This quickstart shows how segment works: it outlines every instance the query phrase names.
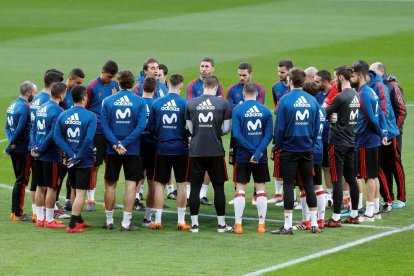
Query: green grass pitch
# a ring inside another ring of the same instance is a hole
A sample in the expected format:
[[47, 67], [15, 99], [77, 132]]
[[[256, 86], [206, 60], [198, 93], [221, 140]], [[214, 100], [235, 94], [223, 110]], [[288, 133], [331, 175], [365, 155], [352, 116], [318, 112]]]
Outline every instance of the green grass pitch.
[[[311, 1], [307, 0], [279, 1], [264, 0], [248, 1], [212, 0], [208, 1], [190, 0], [59, 1], [20, 0], [2, 3], [0, 11], [0, 78], [2, 85], [0, 96], [0, 126], [4, 126], [6, 107], [18, 94], [18, 85], [29, 78], [41, 88], [44, 71], [49, 68], [57, 68], [67, 73], [72, 67], [80, 67], [86, 72], [86, 83], [97, 76], [103, 63], [109, 59], [116, 60], [121, 69], [129, 69], [137, 74], [146, 58], [154, 57], [168, 66], [171, 73], [178, 72], [184, 75], [186, 83], [198, 76], [199, 60], [206, 55], [216, 59], [216, 74], [225, 88], [237, 81], [237, 65], [244, 60], [253, 64], [254, 80], [262, 83], [267, 90], [266, 105], [273, 109], [271, 86], [277, 79], [277, 61], [288, 57], [300, 68], [311, 66], [332, 71], [334, 67], [361, 59], [369, 62], [382, 61], [405, 89], [406, 103], [414, 103], [412, 72], [414, 32], [414, 1], [334, 0]], [[221, 235], [217, 233], [213, 207], [201, 206], [200, 233], [194, 234], [175, 231], [175, 201], [166, 200], [171, 207], [163, 216], [163, 230], [158, 232], [140, 228], [139, 232], [123, 233], [119, 231], [122, 210], [114, 211], [117, 230], [110, 232], [100, 228], [105, 218], [104, 209], [100, 204], [96, 213], [84, 213], [84, 217], [93, 225], [82, 234], [70, 235], [58, 230], [37, 229], [30, 223], [14, 223], [9, 220], [11, 189], [14, 179], [10, 158], [0, 157], [0, 275], [57, 274], [121, 274], [164, 275], [168, 274], [207, 275], [240, 275], [281, 264], [379, 234], [411, 225], [414, 221], [413, 162], [410, 155], [414, 150], [414, 143], [410, 136], [414, 133], [414, 107], [409, 107], [405, 128], [403, 155], [407, 186], [408, 208], [383, 215], [383, 220], [365, 226], [326, 230], [319, 236], [297, 231], [293, 237], [276, 237], [270, 234], [262, 235], [255, 234], [256, 220], [244, 220], [245, 235]], [[412, 229], [275, 271], [268, 274], [298, 275], [298, 273], [356, 275], [408, 275], [412, 273], [414, 236]], [[269, 204], [267, 226], [272, 230], [281, 226], [283, 210]], [[249, 184], [245, 217], [257, 218], [256, 208], [249, 203], [252, 188]], [[103, 175], [101, 170], [96, 197], [99, 202], [103, 200]], [[141, 222], [144, 213], [133, 211], [134, 224]], [[118, 203], [122, 203], [123, 184], [120, 180], [117, 193]], [[232, 180], [226, 183], [227, 199], [233, 195]], [[25, 211], [30, 213], [30, 199], [26, 195]], [[227, 205], [227, 216], [233, 216], [233, 207]], [[268, 195], [274, 191], [273, 183], [268, 184]], [[300, 220], [300, 211], [295, 211], [294, 220]], [[228, 149], [228, 137], [224, 137], [225, 148]], [[0, 140], [6, 138], [2, 127]], [[233, 218], [227, 218], [227, 224], [233, 224]], [[1, 148], [6, 147], [6, 142], [1, 142]], [[210, 188], [209, 197], [214, 197]], [[230, 176], [233, 169], [228, 166]]]

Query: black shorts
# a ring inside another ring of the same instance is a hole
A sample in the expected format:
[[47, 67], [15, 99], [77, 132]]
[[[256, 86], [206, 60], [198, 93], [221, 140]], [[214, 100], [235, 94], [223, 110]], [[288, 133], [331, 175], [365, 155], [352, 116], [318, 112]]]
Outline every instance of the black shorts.
[[86, 190], [90, 190], [94, 189], [94, 167], [90, 167], [92, 168], [72, 168], [68, 169], [68, 175], [71, 186], [71, 188], [75, 189]]
[[154, 176], [153, 180], [160, 183], [165, 184], [169, 182], [171, 175], [171, 169], [173, 169], [175, 178], [177, 183], [181, 183], [186, 182], [186, 178], [188, 163], [188, 155], [157, 155], [155, 159], [155, 163]]
[[245, 184], [250, 182], [250, 176], [253, 175], [253, 179], [255, 183], [265, 183], [270, 181], [270, 176], [267, 162], [265, 163], [254, 164], [248, 163], [237, 163], [234, 165], [233, 176], [233, 181], [238, 183]]
[[143, 171], [145, 172], [147, 180], [153, 180], [154, 176], [155, 160], [155, 153], [152, 155], [141, 155], [142, 165]]
[[35, 192], [38, 185], [38, 181], [37, 177], [34, 177], [33, 174], [36, 165], [35, 164], [35, 159], [29, 154], [30, 162], [30, 168], [32, 172], [31, 183], [30, 187], [30, 191]]
[[104, 135], [102, 134], [96, 134], [93, 140], [94, 148], [96, 148], [95, 162], [94, 165], [96, 167], [102, 165], [106, 154], [107, 145], [107, 141]]
[[125, 180], [132, 181], [138, 181], [143, 179], [143, 173], [141, 157], [138, 155], [129, 155], [107, 154], [106, 158], [105, 177], [104, 175], [105, 180], [113, 182], [119, 180], [119, 175], [122, 166], [124, 171]]
[[322, 165], [320, 164], [314, 164], [313, 171], [313, 184], [316, 185], [322, 185]]
[[378, 177], [379, 175], [379, 147], [376, 147], [372, 148], [358, 148], [357, 157], [357, 176], [358, 178], [367, 179], [373, 179]]
[[32, 176], [35, 181], [39, 187], [45, 187], [54, 188], [56, 189], [60, 184], [60, 177], [61, 163], [59, 162], [49, 162], [37, 160], [36, 161], [35, 159], [34, 164], [32, 171]]
[[189, 164], [189, 169], [187, 173], [187, 180], [191, 183], [197, 183], [201, 181], [202, 182], [204, 178], [206, 171], [210, 177], [211, 181], [215, 183], [221, 183], [227, 181], [228, 177], [226, 165], [224, 156], [214, 156], [212, 157], [190, 157], [189, 160], [190, 166]]
[[323, 154], [322, 167], [324, 168], [328, 168], [329, 166], [329, 144], [327, 143], [323, 143]]

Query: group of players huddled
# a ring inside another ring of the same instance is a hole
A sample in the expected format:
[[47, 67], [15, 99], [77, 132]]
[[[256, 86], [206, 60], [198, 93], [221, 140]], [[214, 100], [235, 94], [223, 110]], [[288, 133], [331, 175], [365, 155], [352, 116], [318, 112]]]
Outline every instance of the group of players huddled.
[[[102, 228], [114, 230], [115, 191], [122, 166], [125, 179], [125, 188], [121, 231], [133, 231], [138, 228], [131, 223], [133, 209], [145, 211], [142, 226], [157, 230], [161, 230], [165, 186], [169, 198], [177, 200], [177, 230], [199, 231], [199, 204], [212, 205], [206, 197], [210, 181], [214, 189], [214, 205], [217, 214], [218, 232], [243, 233], [242, 220], [246, 202], [246, 186], [252, 175], [254, 182], [253, 204], [257, 205], [258, 217], [257, 233], [267, 233], [265, 222], [268, 203], [284, 206], [284, 226], [270, 233], [292, 235], [294, 229], [320, 233], [324, 227], [340, 227], [342, 223], [355, 224], [381, 219], [381, 213], [388, 213], [393, 209], [406, 207], [405, 177], [401, 158], [402, 132], [406, 111], [403, 92], [395, 78], [387, 73], [384, 65], [378, 62], [370, 66], [360, 59], [349, 67], [341, 66], [334, 69], [333, 78], [329, 72], [310, 67], [305, 70], [295, 68], [289, 59], [278, 62], [278, 81], [272, 87], [276, 120], [273, 124], [272, 111], [264, 105], [266, 89], [260, 84], [252, 81], [253, 72], [251, 64], [244, 62], [238, 65], [239, 82], [229, 87], [225, 99], [222, 86], [214, 74], [214, 59], [207, 57], [200, 62], [200, 77], [187, 84], [186, 99], [179, 96], [184, 86], [184, 77], [174, 73], [165, 81], [169, 69], [153, 58], [147, 59], [136, 81], [132, 72], [127, 70], [118, 71], [118, 65], [113, 61], [106, 61], [99, 76], [86, 86], [82, 86], [85, 76], [79, 67], [71, 70], [65, 83], [63, 73], [55, 69], [47, 70], [44, 76], [44, 88], [38, 93], [35, 83], [26, 81], [21, 84], [19, 97], [8, 106], [6, 132], [9, 143], [4, 153], [11, 156], [16, 181], [13, 189], [11, 219], [15, 221], [33, 221], [37, 227], [52, 228], [65, 228], [68, 233], [82, 232], [90, 225], [80, 216], [87, 196], [87, 211], [95, 211], [94, 193], [99, 169], [105, 159], [105, 181], [104, 203], [106, 219]], [[233, 227], [227, 226], [225, 219], [226, 202], [224, 185], [228, 178], [222, 136], [231, 133], [228, 162], [233, 166], [234, 198], [228, 203], [234, 205], [235, 222]], [[270, 158], [274, 160], [275, 194], [267, 197], [265, 183], [270, 181], [267, 148], [273, 140]], [[67, 174], [65, 211], [71, 211], [69, 226], [57, 219], [69, 218], [58, 205], [60, 189]], [[25, 188], [32, 173], [31, 190], [33, 218], [23, 212]], [[295, 186], [299, 187], [301, 200], [302, 221], [293, 227], [292, 213], [297, 203]], [[148, 185], [145, 208], [141, 201], [145, 177]], [[325, 221], [326, 205], [333, 205], [333, 216]], [[366, 194], [366, 206], [362, 205], [363, 197], [361, 180], [365, 180]], [[190, 208], [191, 224], [185, 221], [186, 206]], [[397, 196], [393, 192], [393, 178], [397, 183]], [[326, 191], [322, 185], [322, 171], [326, 185]], [[176, 191], [171, 179], [176, 181]]]

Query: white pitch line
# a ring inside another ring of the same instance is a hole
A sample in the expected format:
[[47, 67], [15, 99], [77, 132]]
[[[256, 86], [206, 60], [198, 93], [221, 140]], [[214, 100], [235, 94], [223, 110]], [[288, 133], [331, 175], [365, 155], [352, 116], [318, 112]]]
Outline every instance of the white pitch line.
[[253, 272], [244, 275], [248, 276], [252, 276], [259, 275], [269, 272], [278, 270], [295, 265], [301, 263], [317, 258], [338, 252], [349, 248], [369, 242], [380, 238], [410, 230], [414, 230], [414, 223], [412, 225], [405, 227], [378, 234], [352, 242], [341, 245], [341, 246], [326, 250], [313, 254], [299, 258], [283, 263], [263, 269]]
[[[381, 229], [392, 230], [399, 229], [398, 227], [388, 226], [380, 226], [372, 225], [360, 224], [356, 225], [352, 224], [344, 224], [342, 225], [346, 227], [365, 228]], [[267, 217], [266, 221], [269, 222], [280, 223], [284, 223], [284, 220], [268, 219]], [[204, 217], [209, 217], [214, 218], [218, 217], [216, 215], [206, 214], [199, 214], [199, 216]], [[244, 217], [243, 216], [243, 220], [252, 221], [258, 221], [258, 218]], [[10, 185], [0, 183], [0, 187], [10, 189], [14, 188]], [[163, 213], [167, 213], [176, 214], [178, 213], [175, 211], [163, 210]], [[233, 219], [235, 219], [235, 217], [226, 215], [226, 218]], [[103, 204], [104, 203], [96, 201], [96, 204]], [[60, 196], [61, 200], [66, 198], [64, 196]], [[292, 221], [295, 223], [299, 223], [301, 221]], [[27, 192], [30, 192], [30, 190], [26, 189]], [[123, 207], [123, 204], [118, 206]]]

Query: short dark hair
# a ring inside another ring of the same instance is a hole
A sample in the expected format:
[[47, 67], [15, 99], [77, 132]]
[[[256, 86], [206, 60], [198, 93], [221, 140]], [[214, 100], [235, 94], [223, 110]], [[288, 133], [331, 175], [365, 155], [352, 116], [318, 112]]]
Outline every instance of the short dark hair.
[[213, 68], [215, 64], [215, 63], [213, 58], [209, 57], [204, 57], [200, 62], [200, 63], [203, 62], [209, 62]]
[[151, 63], [155, 63], [159, 64], [158, 60], [157, 60], [154, 58], [150, 58], [148, 59], [147, 59], [143, 65], [143, 69], [144, 71], [148, 70], [148, 65]]
[[294, 66], [292, 61], [287, 59], [279, 61], [278, 66], [279, 67], [284, 67], [288, 70], [292, 69], [293, 67]]
[[298, 88], [303, 87], [304, 82], [306, 77], [306, 75], [304, 71], [298, 68], [294, 68], [289, 71], [288, 75], [290, 79], [293, 83], [293, 87], [296, 88]]
[[355, 73], [359, 76], [366, 76], [368, 72], [364, 66], [365, 65], [363, 65], [359, 63], [355, 63], [349, 68], [350, 74]]
[[73, 68], [69, 73], [69, 77], [74, 77], [83, 78], [81, 79], [85, 78], [85, 75], [83, 71], [79, 68]]
[[257, 93], [257, 87], [255, 83], [251, 82], [248, 82], [244, 85], [243, 90], [246, 94], [252, 95], [256, 93]]
[[54, 83], [58, 82], [62, 82], [64, 74], [60, 71], [56, 69], [51, 69], [47, 70], [44, 76], [44, 83], [45, 87], [49, 87]]
[[248, 70], [249, 73], [253, 72], [252, 71], [252, 66], [251, 64], [246, 62], [243, 62], [239, 64], [238, 69], [243, 70]]
[[123, 70], [118, 73], [118, 75], [117, 79], [121, 89], [130, 89], [133, 87], [135, 78], [132, 72], [128, 70]]
[[166, 75], [168, 74], [168, 70], [167, 66], [163, 64], [159, 64], [159, 69], [163, 71], [165, 76]]
[[172, 87], [176, 87], [183, 83], [184, 81], [184, 77], [180, 74], [172, 74], [169, 79], [169, 83]]
[[86, 94], [86, 89], [85, 87], [80, 85], [77, 85], [73, 87], [71, 91], [71, 95], [73, 99], [74, 103], [78, 103], [82, 101], [83, 98]]
[[217, 77], [213, 75], [208, 75], [210, 76], [207, 76], [204, 82], [204, 85], [202, 85], [206, 88], [210, 88], [211, 89], [217, 87], [218, 87], [219, 83], [219, 81]]
[[317, 93], [319, 89], [318, 88], [315, 82], [311, 81], [307, 81], [309, 82], [305, 82], [303, 86], [303, 90], [308, 93], [312, 95], [312, 96], [316, 96]]
[[27, 81], [23, 82], [20, 86], [20, 95], [23, 95], [33, 90], [34, 88], [34, 84], [30, 81]]
[[338, 76], [342, 76], [346, 79], [344, 80], [350, 81], [351, 75], [351, 74], [348, 68], [344, 65], [342, 66], [337, 67], [334, 69], [336, 76], [340, 77]]
[[118, 66], [116, 62], [111, 60], [109, 60], [103, 65], [102, 70], [103, 72], [108, 73], [114, 75], [116, 75], [118, 72]]
[[352, 67], [358, 65], [362, 66], [364, 69], [366, 73], [367, 74], [369, 70], [369, 66], [367, 62], [363, 60], [359, 60], [355, 61], [352, 65]]
[[332, 80], [330, 72], [326, 70], [322, 70], [318, 71], [315, 75], [321, 78], [322, 82], [328, 81], [329, 83]]
[[147, 93], [152, 93], [156, 90], [157, 86], [158, 83], [156, 79], [152, 77], [147, 77], [144, 79], [143, 86], [143, 91]]
[[51, 87], [51, 94], [52, 98], [58, 98], [58, 97], [66, 92], [67, 88], [66, 84], [65, 84], [61, 82], [56, 82], [58, 83], [54, 83]]

